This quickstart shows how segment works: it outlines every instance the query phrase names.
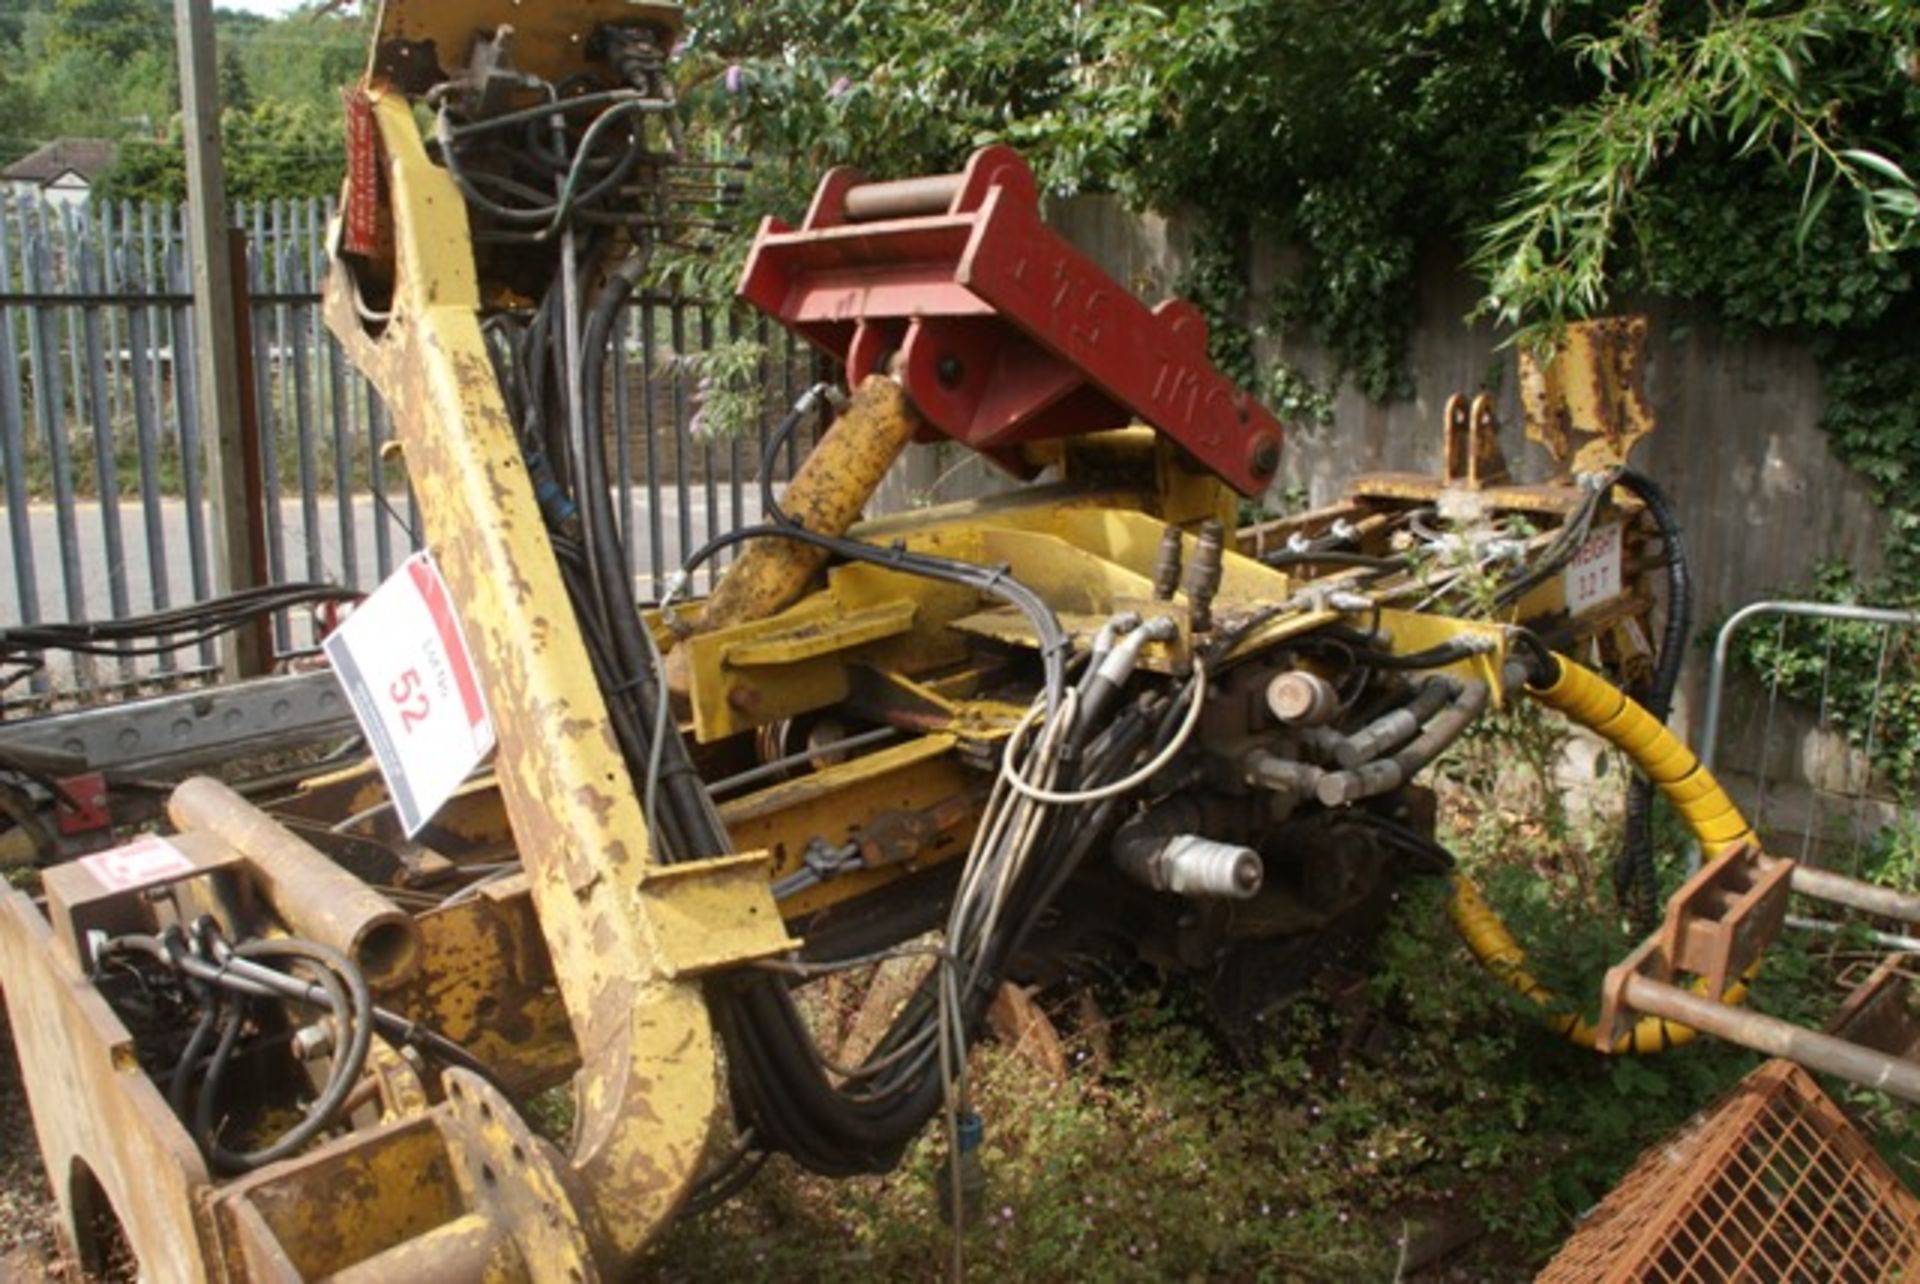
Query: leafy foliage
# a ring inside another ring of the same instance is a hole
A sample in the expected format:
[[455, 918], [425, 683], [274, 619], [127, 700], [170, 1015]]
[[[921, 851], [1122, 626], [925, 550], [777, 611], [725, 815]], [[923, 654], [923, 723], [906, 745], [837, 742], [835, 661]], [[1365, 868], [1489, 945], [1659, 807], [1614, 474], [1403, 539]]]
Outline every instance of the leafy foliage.
[[[1667, 259], [1634, 235], [1641, 210], [1677, 194], [1672, 175], [1702, 176], [1724, 188], [1737, 178], [1777, 187], [1788, 179], [1801, 190], [1797, 206], [1775, 190], [1764, 193], [1769, 231], [1782, 210], [1794, 210], [1791, 236], [1769, 242], [1770, 256], [1794, 245], [1803, 256], [1836, 191], [1853, 198], [1858, 240], [1835, 247], [1880, 260], [1920, 247], [1920, 190], [1894, 157], [1920, 136], [1911, 62], [1920, 43], [1920, 14], [1909, 5], [1815, 0], [1682, 10], [1676, 18], [1659, 4], [1637, 4], [1604, 34], [1573, 39], [1568, 50], [1602, 83], [1602, 91], [1549, 123], [1505, 215], [1485, 228], [1476, 261], [1488, 278], [1487, 308], [1506, 323], [1550, 326], [1605, 309], [1624, 268], [1657, 274]], [[1684, 206], [1687, 214], [1707, 213], [1697, 200]], [[1642, 260], [1620, 260], [1639, 248]]]
[[110, 62], [125, 62], [165, 42], [167, 34], [166, 8], [143, 0], [54, 0], [52, 25], [46, 41], [46, 52], [56, 58], [75, 53], [96, 54]]
[[[149, 0], [15, 0], [0, 7], [0, 47], [11, 70], [0, 72], [0, 107], [8, 123], [0, 132], [0, 156], [12, 159], [55, 137], [100, 137], [120, 143], [120, 157], [98, 189], [109, 198], [180, 199], [183, 195], [179, 94], [170, 5]], [[366, 56], [362, 20], [317, 7], [276, 21], [228, 11], [217, 13], [218, 75], [229, 192], [234, 199], [254, 200], [329, 193], [338, 187], [343, 164], [339, 90], [357, 76]]]
[[[1649, 0], [1329, 0], [1169, 0], [1153, 5], [1060, 5], [1038, 0], [703, 1], [696, 3], [687, 82], [706, 145], [758, 158], [746, 205], [797, 218], [813, 178], [831, 164], [856, 163], [879, 177], [953, 169], [979, 143], [1001, 140], [1023, 147], [1049, 192], [1113, 191], [1133, 204], [1189, 213], [1199, 230], [1184, 290], [1210, 315], [1214, 358], [1230, 374], [1304, 417], [1328, 414], [1327, 394], [1284, 367], [1256, 370], [1257, 337], [1269, 329], [1314, 338], [1333, 355], [1333, 371], [1377, 398], [1409, 392], [1406, 352], [1423, 252], [1466, 260], [1484, 279], [1483, 314], [1547, 345], [1564, 324], [1627, 297], [1675, 300], [1693, 317], [1737, 332], [1787, 331], [1813, 338], [1825, 378], [1826, 420], [1836, 451], [1873, 483], [1892, 530], [1887, 559], [1893, 583], [1913, 583], [1920, 561], [1920, 360], [1913, 275], [1920, 264], [1920, 6], [1897, 0], [1763, 0], [1737, 5], [1662, 4]], [[1299, 249], [1266, 317], [1252, 314], [1248, 248], [1256, 241]], [[738, 260], [723, 253], [693, 264], [715, 290], [731, 285]]]
[[[329, 195], [337, 191], [345, 171], [337, 123], [316, 107], [267, 98], [250, 110], [230, 109], [222, 112], [221, 127], [228, 199], [249, 202], [288, 197]], [[177, 201], [185, 199], [185, 157], [179, 124], [178, 120], [164, 141], [134, 141], [124, 144], [114, 166], [95, 185], [100, 199]]]
[[[1274, 321], [1312, 334], [1371, 395], [1405, 392], [1404, 353], [1418, 247], [1429, 234], [1466, 227], [1465, 217], [1518, 170], [1514, 143], [1540, 105], [1563, 97], [1547, 39], [1515, 6], [1385, 0], [1358, 7], [1329, 0], [1275, 7], [1260, 0], [1186, 0], [1158, 6], [864, 0], [826, 4], [708, 2], [695, 6], [691, 95], [716, 132], [740, 153], [781, 160], [762, 167], [749, 203], [795, 216], [810, 180], [829, 164], [854, 163], [879, 176], [954, 169], [974, 146], [997, 139], [1023, 148], [1049, 192], [1113, 191], [1133, 202], [1194, 211], [1220, 244], [1243, 245], [1252, 233], [1292, 242], [1306, 251]], [[1216, 323], [1247, 320], [1215, 312]]]

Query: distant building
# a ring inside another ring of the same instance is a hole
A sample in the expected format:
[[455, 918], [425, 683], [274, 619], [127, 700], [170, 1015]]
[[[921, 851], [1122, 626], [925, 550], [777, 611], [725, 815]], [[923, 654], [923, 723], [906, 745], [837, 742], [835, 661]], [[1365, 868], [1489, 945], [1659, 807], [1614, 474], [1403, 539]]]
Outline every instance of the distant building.
[[115, 144], [103, 139], [63, 138], [48, 143], [0, 170], [0, 181], [15, 198], [34, 197], [55, 204], [80, 204], [85, 202], [94, 182], [112, 165], [116, 154]]

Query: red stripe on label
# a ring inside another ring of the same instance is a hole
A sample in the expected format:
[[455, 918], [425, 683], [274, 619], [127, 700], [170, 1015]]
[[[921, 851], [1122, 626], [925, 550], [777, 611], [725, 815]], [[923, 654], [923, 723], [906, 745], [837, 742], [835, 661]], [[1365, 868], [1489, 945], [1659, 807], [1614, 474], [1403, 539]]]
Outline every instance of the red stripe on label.
[[378, 138], [373, 117], [372, 100], [363, 90], [343, 91], [347, 144], [346, 149], [348, 177], [343, 215], [343, 249], [348, 253], [374, 257], [380, 249], [381, 193], [382, 178]]
[[451, 666], [469, 724], [476, 728], [486, 722], [486, 714], [463, 640], [446, 595], [445, 586], [433, 565], [422, 556], [407, 562], [408, 572], [429, 613]]

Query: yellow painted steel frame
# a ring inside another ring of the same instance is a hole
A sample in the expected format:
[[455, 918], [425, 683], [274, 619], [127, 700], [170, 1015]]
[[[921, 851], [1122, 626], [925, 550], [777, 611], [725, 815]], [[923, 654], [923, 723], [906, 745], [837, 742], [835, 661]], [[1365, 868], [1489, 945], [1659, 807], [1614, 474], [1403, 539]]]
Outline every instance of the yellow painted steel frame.
[[[375, 96], [375, 117], [387, 163], [397, 271], [392, 317], [376, 336], [357, 317], [346, 265], [336, 262], [327, 297], [327, 321], [391, 408], [432, 550], [467, 632], [499, 738], [496, 773], [557, 983], [581, 1051], [574, 1141], [559, 1172], [563, 1205], [576, 1208], [599, 1270], [617, 1275], [676, 1210], [696, 1177], [718, 1101], [714, 1039], [698, 980], [703, 972], [791, 947], [769, 893], [765, 853], [668, 866], [653, 858], [633, 782], [623, 763], [482, 339], [466, 207], [451, 179], [428, 159], [407, 100], [392, 94]], [[532, 1227], [500, 1227], [532, 1248]], [[509, 1208], [495, 1207], [496, 1218], [520, 1221]]]

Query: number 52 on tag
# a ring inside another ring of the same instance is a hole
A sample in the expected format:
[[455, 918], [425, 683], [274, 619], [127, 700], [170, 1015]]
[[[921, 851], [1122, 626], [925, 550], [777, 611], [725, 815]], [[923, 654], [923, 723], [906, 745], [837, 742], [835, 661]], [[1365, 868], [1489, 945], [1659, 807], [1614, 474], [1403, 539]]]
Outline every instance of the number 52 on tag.
[[323, 646], [372, 748], [406, 835], [414, 836], [495, 747], [494, 732], [459, 623], [453, 613], [447, 589], [428, 553], [416, 553], [382, 584], [325, 641]]

